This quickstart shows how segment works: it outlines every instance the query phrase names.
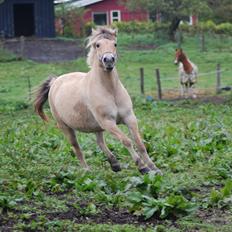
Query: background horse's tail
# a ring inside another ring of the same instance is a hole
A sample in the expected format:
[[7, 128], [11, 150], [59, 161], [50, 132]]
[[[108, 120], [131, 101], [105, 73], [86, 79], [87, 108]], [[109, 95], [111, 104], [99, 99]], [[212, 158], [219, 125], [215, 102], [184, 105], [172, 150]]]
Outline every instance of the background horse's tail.
[[44, 114], [43, 110], [43, 106], [46, 101], [47, 101], [50, 88], [53, 80], [55, 80], [55, 76], [50, 76], [46, 81], [41, 84], [35, 92], [34, 107], [35, 111], [44, 121], [48, 121], [48, 119], [46, 115]]

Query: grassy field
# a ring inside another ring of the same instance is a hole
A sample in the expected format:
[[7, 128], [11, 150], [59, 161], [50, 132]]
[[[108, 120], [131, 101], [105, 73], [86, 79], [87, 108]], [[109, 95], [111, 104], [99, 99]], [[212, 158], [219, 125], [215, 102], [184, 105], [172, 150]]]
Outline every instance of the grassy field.
[[[173, 64], [175, 44], [153, 41], [152, 35], [139, 35], [135, 36], [123, 35], [119, 38], [119, 50], [120, 58], [118, 69], [122, 80], [132, 95], [135, 111], [146, 147], [151, 157], [164, 174], [161, 178], [150, 173], [141, 177], [128, 153], [120, 144], [107, 134], [106, 138], [108, 146], [117, 156], [123, 168], [120, 173], [113, 173], [104, 155], [96, 145], [94, 135], [78, 134], [78, 138], [87, 160], [91, 168], [91, 172], [83, 172], [68, 143], [52, 121], [45, 125], [34, 113], [28, 101], [28, 87], [27, 78], [29, 76], [33, 87], [52, 73], [58, 75], [75, 70], [88, 71], [84, 58], [71, 62], [51, 64], [40, 64], [26, 60], [7, 62], [0, 62], [0, 119], [1, 123], [0, 138], [0, 231], [7, 231], [117, 231], [228, 231], [232, 231], [232, 126], [232, 98], [229, 93], [220, 98], [220, 104], [215, 104], [214, 100], [207, 103], [203, 100], [161, 101], [147, 101], [139, 95], [138, 75], [140, 66], [145, 68], [146, 92], [155, 96], [154, 68], [160, 68], [161, 78], [170, 77], [177, 77], [177, 70]], [[197, 37], [189, 37], [184, 40], [183, 46], [192, 61], [198, 64], [201, 73], [213, 71], [218, 61], [223, 66], [223, 85], [231, 85], [231, 69], [232, 49], [231, 38], [207, 37], [207, 51], [201, 54]], [[214, 75], [198, 81], [201, 88], [214, 87]], [[152, 50], [134, 50], [131, 48], [155, 44], [160, 46]], [[178, 88], [177, 80], [169, 81], [162, 80], [163, 85], [169, 88]], [[5, 54], [1, 60], [5, 60], [9, 54]], [[47, 113], [51, 116], [47, 108]]]

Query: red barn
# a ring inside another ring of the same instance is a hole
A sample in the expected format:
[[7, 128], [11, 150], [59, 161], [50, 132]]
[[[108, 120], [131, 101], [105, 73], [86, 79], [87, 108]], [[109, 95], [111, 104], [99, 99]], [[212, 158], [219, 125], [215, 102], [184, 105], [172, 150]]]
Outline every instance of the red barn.
[[93, 21], [96, 25], [109, 25], [113, 22], [118, 21], [134, 21], [132, 20], [141, 21], [147, 21], [149, 18], [149, 13], [144, 11], [134, 11], [132, 12], [127, 9], [124, 5], [120, 4], [120, 0], [78, 0], [80, 1], [75, 1], [71, 3], [70, 2], [70, 6], [75, 7], [83, 7], [86, 9], [86, 13], [84, 15], [84, 21], [87, 22]]

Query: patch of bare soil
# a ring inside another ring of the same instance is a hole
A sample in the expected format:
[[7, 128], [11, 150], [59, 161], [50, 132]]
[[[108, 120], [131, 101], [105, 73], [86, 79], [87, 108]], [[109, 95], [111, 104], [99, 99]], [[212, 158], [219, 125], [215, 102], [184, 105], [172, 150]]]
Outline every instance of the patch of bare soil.
[[[47, 219], [52, 221], [55, 220], [70, 220], [80, 224], [92, 223], [99, 224], [122, 224], [145, 225], [156, 225], [161, 223], [157, 219], [153, 218], [148, 221], [145, 221], [144, 218], [136, 216], [130, 213], [125, 209], [111, 209], [102, 207], [98, 207], [98, 213], [94, 214], [87, 214], [83, 215], [79, 210], [68, 204], [69, 208], [67, 212], [46, 212], [43, 214]], [[0, 215], [0, 230], [5, 232], [12, 231], [13, 226], [19, 222], [15, 217], [11, 218], [6, 214], [4, 215]], [[20, 215], [24, 213], [27, 213], [31, 215], [30, 218], [23, 219], [24, 224], [28, 224], [32, 221], [39, 221], [40, 215], [36, 213], [16, 210], [12, 212], [17, 215]], [[87, 207], [86, 205], [82, 203], [81, 208]]]
[[[126, 224], [150, 226], [155, 226], [165, 224], [165, 220], [161, 220], [154, 216], [148, 220], [146, 220], [142, 217], [136, 216], [132, 214], [126, 209], [113, 208], [111, 209], [98, 204], [97, 208], [98, 212], [95, 214], [83, 214], [81, 211], [87, 207], [87, 202], [82, 202], [79, 209], [75, 208], [72, 203], [67, 203], [68, 209], [67, 211], [55, 212], [44, 212], [43, 215], [34, 212], [15, 210], [12, 211], [7, 214], [0, 214], [0, 230], [5, 232], [12, 231], [14, 225], [18, 223], [17, 215], [19, 216], [25, 214], [32, 215], [28, 218], [20, 219], [23, 223], [28, 224], [33, 221], [39, 221], [41, 216], [45, 216], [49, 221], [58, 220], [69, 220], [79, 224], [93, 223], [96, 224]], [[195, 215], [203, 224], [205, 223], [213, 225], [226, 225], [230, 223], [231, 219], [231, 215], [227, 212], [222, 209], [211, 209], [205, 210], [200, 208]], [[172, 222], [169, 225], [175, 228], [180, 228], [177, 222], [177, 218], [169, 218], [169, 222]], [[197, 230], [188, 230], [191, 231], [199, 231]]]
[[198, 218], [199, 218], [205, 223], [206, 223], [219, 226], [220, 225], [226, 225], [231, 222], [232, 217], [229, 213], [224, 211], [223, 209], [219, 209], [215, 208], [216, 209], [212, 209], [205, 211], [200, 211], [200, 209], [197, 213]]
[[[219, 95], [215, 95], [215, 91], [208, 89], [210, 90], [205, 90], [197, 89], [195, 90], [196, 96], [197, 97], [193, 99], [196, 100], [194, 101], [204, 103], [223, 104], [229, 101], [227, 96]], [[162, 99], [167, 100], [183, 100], [192, 99], [191, 97], [186, 97], [188, 98], [181, 97], [179, 91], [174, 89], [175, 90], [168, 90], [164, 91], [162, 95]]]
[[[23, 58], [29, 59], [35, 61], [43, 63], [56, 62], [67, 61], [76, 59], [85, 55], [85, 50], [83, 45], [80, 40], [71, 40], [51, 39], [26, 38], [23, 46], [20, 43], [20, 39], [8, 39], [4, 41], [4, 48], [15, 54], [19, 56], [23, 55]], [[22, 46], [24, 51], [22, 53]]]

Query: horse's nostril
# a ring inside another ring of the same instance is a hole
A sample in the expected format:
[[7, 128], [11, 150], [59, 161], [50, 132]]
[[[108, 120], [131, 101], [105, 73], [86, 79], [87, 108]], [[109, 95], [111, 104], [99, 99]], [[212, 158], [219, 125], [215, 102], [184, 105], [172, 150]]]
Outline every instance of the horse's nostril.
[[116, 61], [115, 60], [114, 56], [113, 58], [112, 56], [112, 62]]
[[105, 56], [103, 59], [104, 62], [107, 62], [107, 58]]

